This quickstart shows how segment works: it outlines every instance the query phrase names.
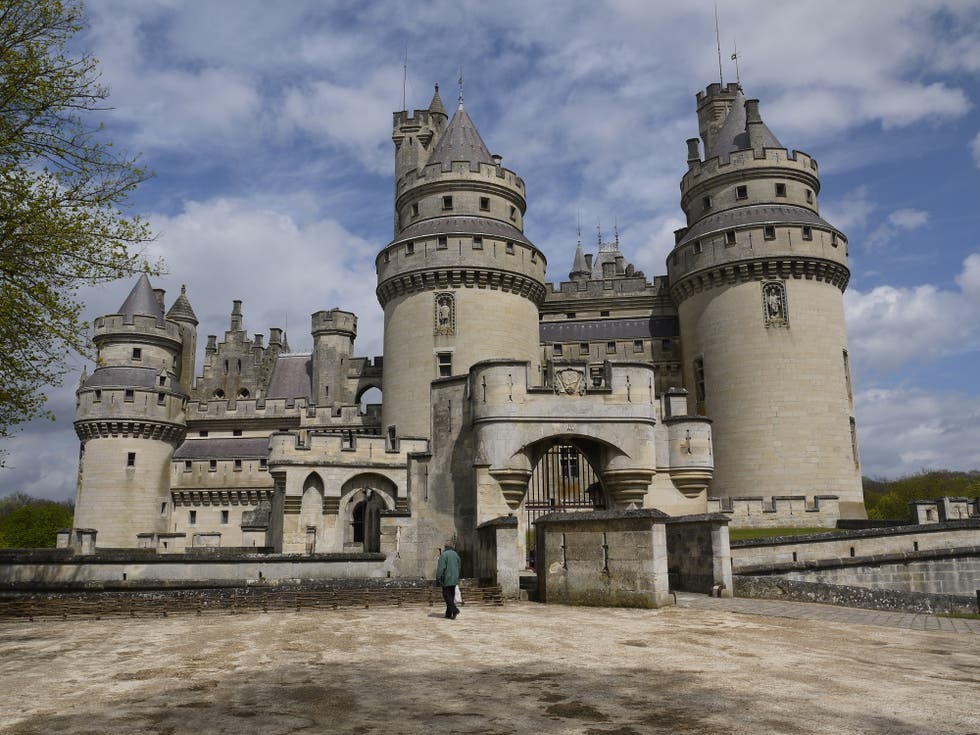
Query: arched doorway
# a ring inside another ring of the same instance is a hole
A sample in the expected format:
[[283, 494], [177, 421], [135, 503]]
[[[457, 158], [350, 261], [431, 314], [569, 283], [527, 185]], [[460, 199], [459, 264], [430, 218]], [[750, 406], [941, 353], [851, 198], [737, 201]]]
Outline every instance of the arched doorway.
[[343, 547], [345, 551], [379, 552], [381, 548], [381, 532], [380, 515], [382, 510], [394, 510], [397, 488], [391, 480], [381, 475], [372, 473], [364, 473], [347, 480], [342, 487], [342, 496], [340, 514], [340, 521], [343, 525]]
[[540, 516], [554, 512], [580, 512], [597, 510], [609, 507], [607, 495], [600, 478], [586, 454], [590, 447], [580, 446], [566, 438], [554, 442], [543, 451], [531, 474], [523, 504], [523, 512], [520, 519], [523, 523], [527, 565], [533, 569], [535, 563], [534, 522]]
[[364, 552], [380, 552], [380, 512], [386, 507], [379, 494], [368, 491], [370, 495], [354, 505], [351, 514], [351, 527], [352, 539], [355, 544], [361, 544]]

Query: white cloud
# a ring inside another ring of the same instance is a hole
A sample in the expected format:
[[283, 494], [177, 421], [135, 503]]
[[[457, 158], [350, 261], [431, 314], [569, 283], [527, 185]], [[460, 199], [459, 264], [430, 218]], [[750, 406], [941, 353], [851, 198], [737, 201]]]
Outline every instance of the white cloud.
[[857, 362], [863, 371], [874, 374], [887, 374], [911, 362], [932, 360], [936, 358], [976, 350], [980, 340], [980, 322], [973, 318], [980, 303], [980, 252], [966, 257], [961, 272], [956, 279], [959, 290], [943, 290], [932, 284], [907, 287], [880, 286], [865, 292], [850, 288], [845, 294], [845, 306], [850, 343]]
[[877, 388], [856, 392], [856, 408], [863, 475], [896, 477], [927, 469], [980, 470], [980, 400], [975, 396], [917, 388], [898, 387], [894, 388]]
[[888, 245], [900, 232], [918, 229], [926, 225], [929, 219], [929, 213], [925, 211], [907, 208], [903, 208], [890, 213], [884, 222], [878, 225], [867, 238], [866, 245], [869, 250], [879, 250]]
[[834, 226], [845, 232], [864, 228], [871, 213], [876, 209], [877, 205], [869, 199], [868, 187], [862, 185], [839, 199], [832, 199], [821, 203], [821, 216]]

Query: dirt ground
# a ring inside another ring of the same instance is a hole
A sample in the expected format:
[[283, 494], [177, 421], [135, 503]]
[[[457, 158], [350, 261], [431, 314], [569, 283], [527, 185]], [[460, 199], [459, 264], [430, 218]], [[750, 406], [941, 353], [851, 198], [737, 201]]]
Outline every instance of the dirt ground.
[[513, 603], [497, 608], [466, 608], [455, 622], [428, 608], [349, 610], [291, 613], [212, 614], [148, 620], [0, 621], [0, 733], [58, 735], [217, 733], [501, 733], [616, 733], [836, 733], [980, 733], [980, 637], [675, 608], [657, 610], [593, 609]]

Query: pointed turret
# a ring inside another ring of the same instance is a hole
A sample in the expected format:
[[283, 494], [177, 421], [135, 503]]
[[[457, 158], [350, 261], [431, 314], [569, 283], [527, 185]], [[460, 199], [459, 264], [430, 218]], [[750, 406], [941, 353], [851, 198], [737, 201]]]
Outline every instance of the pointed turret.
[[186, 295], [186, 285], [182, 285], [180, 294], [167, 313], [167, 319], [177, 323], [180, 329], [182, 346], [176, 371], [179, 377], [180, 384], [187, 390], [192, 389], [195, 374], [196, 350], [196, 330], [198, 323], [196, 316]]
[[706, 147], [705, 160], [721, 155], [725, 157], [739, 150], [771, 148], [783, 148], [775, 135], [768, 128], [759, 115], [759, 100], [746, 100], [739, 90], [724, 122], [711, 142], [710, 147]]
[[441, 136], [426, 164], [440, 163], [444, 170], [450, 168], [453, 161], [469, 161], [471, 170], [477, 170], [480, 163], [495, 165], [495, 162], [483, 140], [461, 103], [448, 126]]
[[448, 119], [448, 115], [445, 108], [439, 92], [439, 85], [435, 84], [434, 94], [431, 101], [428, 109], [431, 115], [440, 115], [444, 118]]
[[159, 326], [163, 326], [164, 318], [163, 310], [147, 275], [144, 272], [120, 308], [118, 313], [124, 316], [126, 323], [133, 324], [133, 317], [137, 315], [150, 316], [155, 318]]
[[582, 247], [581, 239], [579, 239], [577, 246], [572, 269], [569, 273], [569, 278], [573, 281], [588, 280], [591, 270], [588, 265]]

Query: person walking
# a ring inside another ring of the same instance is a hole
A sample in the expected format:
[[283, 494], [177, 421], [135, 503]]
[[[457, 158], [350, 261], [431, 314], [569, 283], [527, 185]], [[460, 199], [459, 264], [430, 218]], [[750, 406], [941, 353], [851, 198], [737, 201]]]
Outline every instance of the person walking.
[[441, 587], [446, 606], [445, 618], [454, 619], [459, 615], [459, 610], [455, 603], [455, 595], [456, 587], [459, 581], [461, 562], [460, 557], [453, 547], [453, 542], [449, 541], [445, 545], [444, 549], [440, 555], [438, 561], [436, 577], [438, 583]]

